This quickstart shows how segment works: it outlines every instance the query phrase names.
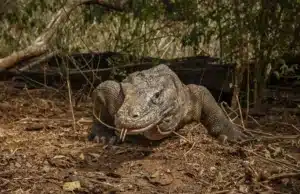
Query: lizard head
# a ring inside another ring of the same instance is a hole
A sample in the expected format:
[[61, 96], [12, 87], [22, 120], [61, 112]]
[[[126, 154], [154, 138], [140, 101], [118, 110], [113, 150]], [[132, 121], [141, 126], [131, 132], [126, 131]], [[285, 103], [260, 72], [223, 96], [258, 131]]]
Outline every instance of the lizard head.
[[119, 128], [126, 128], [129, 134], [139, 133], [144, 132], [158, 126], [162, 132], [172, 131], [179, 123], [184, 112], [182, 109], [185, 96], [183, 90], [183, 85], [178, 77], [168, 66], [162, 64], [150, 69], [136, 72], [131, 74], [120, 83], [125, 97], [122, 105], [115, 116], [115, 125]]

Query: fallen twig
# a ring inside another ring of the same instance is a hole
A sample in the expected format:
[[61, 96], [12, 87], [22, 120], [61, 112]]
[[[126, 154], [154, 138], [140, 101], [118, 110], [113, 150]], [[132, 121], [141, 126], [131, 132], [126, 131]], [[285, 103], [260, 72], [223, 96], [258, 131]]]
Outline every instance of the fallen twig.
[[219, 191], [213, 192], [213, 194], [219, 194], [228, 193], [232, 190], [223, 190]]
[[244, 131], [246, 130], [243, 119], [242, 111], [241, 108], [238, 95], [234, 96], [236, 97], [237, 105], [238, 103], [238, 108], [240, 116], [241, 123]]
[[293, 124], [288, 123], [284, 122], [274, 121], [276, 122], [266, 123], [265, 125], [279, 124], [283, 125], [290, 126], [294, 129], [299, 133], [300, 133], [300, 129], [298, 128]]
[[272, 176], [267, 178], [267, 181], [272, 181], [285, 178], [293, 178], [300, 177], [300, 172], [296, 172], [298, 173], [283, 173], [275, 175]]
[[7, 179], [3, 178], [1, 178], [3, 183], [1, 185], [0, 183], [0, 188], [3, 188], [9, 183], [11, 182]]
[[173, 133], [181, 138], [182, 138], [191, 144], [192, 144], [194, 143], [185, 137], [174, 131], [173, 132]]
[[184, 157], [186, 157], [186, 156], [194, 147], [195, 146], [195, 142], [194, 142], [191, 147], [188, 151], [184, 153]]
[[268, 133], [261, 131], [251, 129], [247, 129], [246, 131], [257, 134], [261, 135], [274, 136], [273, 134]]
[[291, 164], [286, 162], [273, 159], [264, 157], [264, 156], [259, 155], [259, 154], [254, 152], [254, 151], [247, 150], [241, 147], [240, 147], [242, 150], [252, 154], [260, 158], [261, 159], [265, 160], [265, 161], [273, 163], [279, 165], [285, 165], [285, 166], [290, 168], [298, 172], [300, 172], [300, 167], [299, 167], [296, 165]]
[[67, 72], [67, 88], [68, 90], [69, 104], [72, 116], [73, 122], [73, 130], [76, 130], [76, 120], [75, 116], [74, 111], [72, 100], [72, 92], [70, 82], [68, 69]]
[[261, 124], [253, 117], [249, 114], [248, 113], [248, 117], [252, 119], [258, 126], [261, 126]]
[[[44, 118], [33, 118], [28, 117], [21, 119], [15, 122], [17, 123], [21, 123], [34, 122], [34, 121], [37, 122], [46, 122], [44, 121], [53, 122], [73, 122], [73, 120], [69, 119], [58, 119], [52, 118], [54, 119]], [[81, 123], [85, 123], [87, 124], [92, 123], [92, 120], [90, 119], [86, 119], [82, 118], [76, 121], [77, 124]]]
[[287, 140], [291, 140], [300, 138], [300, 135], [287, 135], [285, 136], [262, 136], [250, 139], [245, 140], [239, 143], [241, 145], [251, 142], [255, 142], [253, 141], [259, 142], [272, 141]]

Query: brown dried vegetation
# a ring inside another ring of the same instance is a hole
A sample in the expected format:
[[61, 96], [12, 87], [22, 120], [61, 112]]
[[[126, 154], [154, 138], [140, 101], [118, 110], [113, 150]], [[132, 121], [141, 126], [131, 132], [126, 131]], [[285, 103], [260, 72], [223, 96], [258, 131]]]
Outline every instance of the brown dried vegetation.
[[[158, 145], [152, 145], [148, 142], [137, 145], [127, 143], [112, 147], [104, 147], [99, 144], [88, 142], [86, 137], [90, 127], [91, 104], [88, 100], [79, 104], [74, 110], [76, 121], [76, 129], [72, 128], [73, 121], [68, 101], [50, 91], [42, 90], [20, 91], [1, 87], [0, 106], [0, 193], [72, 193], [62, 189], [65, 182], [80, 181], [80, 189], [74, 190], [75, 193], [296, 193], [300, 193], [300, 172], [299, 163], [300, 159], [299, 138], [299, 132], [295, 126], [288, 125], [270, 124], [263, 126], [258, 129], [251, 129], [251, 133], [256, 134], [264, 132], [264, 134], [240, 145], [222, 145], [208, 135], [202, 126], [193, 124], [187, 126], [178, 132], [182, 137], [175, 135], [163, 141]], [[269, 122], [265, 117], [257, 120], [262, 124]], [[291, 123], [296, 119], [291, 117]]]

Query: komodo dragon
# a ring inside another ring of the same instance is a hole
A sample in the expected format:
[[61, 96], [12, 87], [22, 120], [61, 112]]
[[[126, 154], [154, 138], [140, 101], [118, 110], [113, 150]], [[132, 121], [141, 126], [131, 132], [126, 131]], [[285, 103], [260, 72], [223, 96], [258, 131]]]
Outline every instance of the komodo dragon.
[[149, 69], [132, 73], [120, 83], [115, 81], [109, 80], [103, 82], [95, 88], [92, 94], [93, 106], [93, 125], [88, 137], [90, 141], [95, 139], [95, 137], [99, 138], [107, 144], [112, 144], [116, 143], [117, 137], [124, 141], [125, 135], [134, 135], [139, 134], [150, 140], [160, 140], [168, 136], [184, 125], [193, 121], [200, 122], [204, 125], [212, 136], [218, 137], [222, 137], [230, 141], [238, 141], [243, 139], [247, 136], [237, 129], [233, 123], [228, 119], [209, 91], [206, 87], [192, 84], [187, 85], [183, 84], [177, 75], [166, 64], [161, 64]]

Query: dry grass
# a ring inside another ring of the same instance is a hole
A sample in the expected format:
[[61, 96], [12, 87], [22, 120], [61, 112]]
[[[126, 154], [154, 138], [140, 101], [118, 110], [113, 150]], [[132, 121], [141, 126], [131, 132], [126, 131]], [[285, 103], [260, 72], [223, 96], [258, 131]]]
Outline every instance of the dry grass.
[[[114, 13], [107, 14], [99, 21], [95, 21], [90, 23], [85, 21], [84, 13], [88, 12], [88, 7], [79, 7], [72, 12], [66, 23], [62, 24], [51, 44], [51, 49], [56, 50], [58, 49], [65, 52], [70, 52], [79, 51], [83, 52], [88, 51], [118, 51], [128, 52], [138, 56], [149, 56], [165, 58], [170, 58], [194, 55], [192, 48], [188, 47], [182, 47], [181, 42], [181, 38], [187, 31], [191, 30], [189, 26], [180, 22], [160, 21], [143, 21], [134, 17], [130, 14], [118, 13]], [[43, 29], [51, 19], [51, 17], [56, 10], [63, 5], [64, 1], [48, 1], [47, 7], [39, 6], [32, 8], [31, 1], [26, 1], [18, 0], [17, 13], [15, 18], [7, 17], [0, 23], [1, 29], [0, 44], [2, 45], [0, 49], [0, 56], [5, 56], [15, 51], [30, 45], [35, 38], [41, 33]], [[211, 44], [199, 45], [202, 53], [210, 54], [214, 56], [218, 54], [218, 47], [213, 41]], [[28, 13], [30, 9], [33, 13]]]

